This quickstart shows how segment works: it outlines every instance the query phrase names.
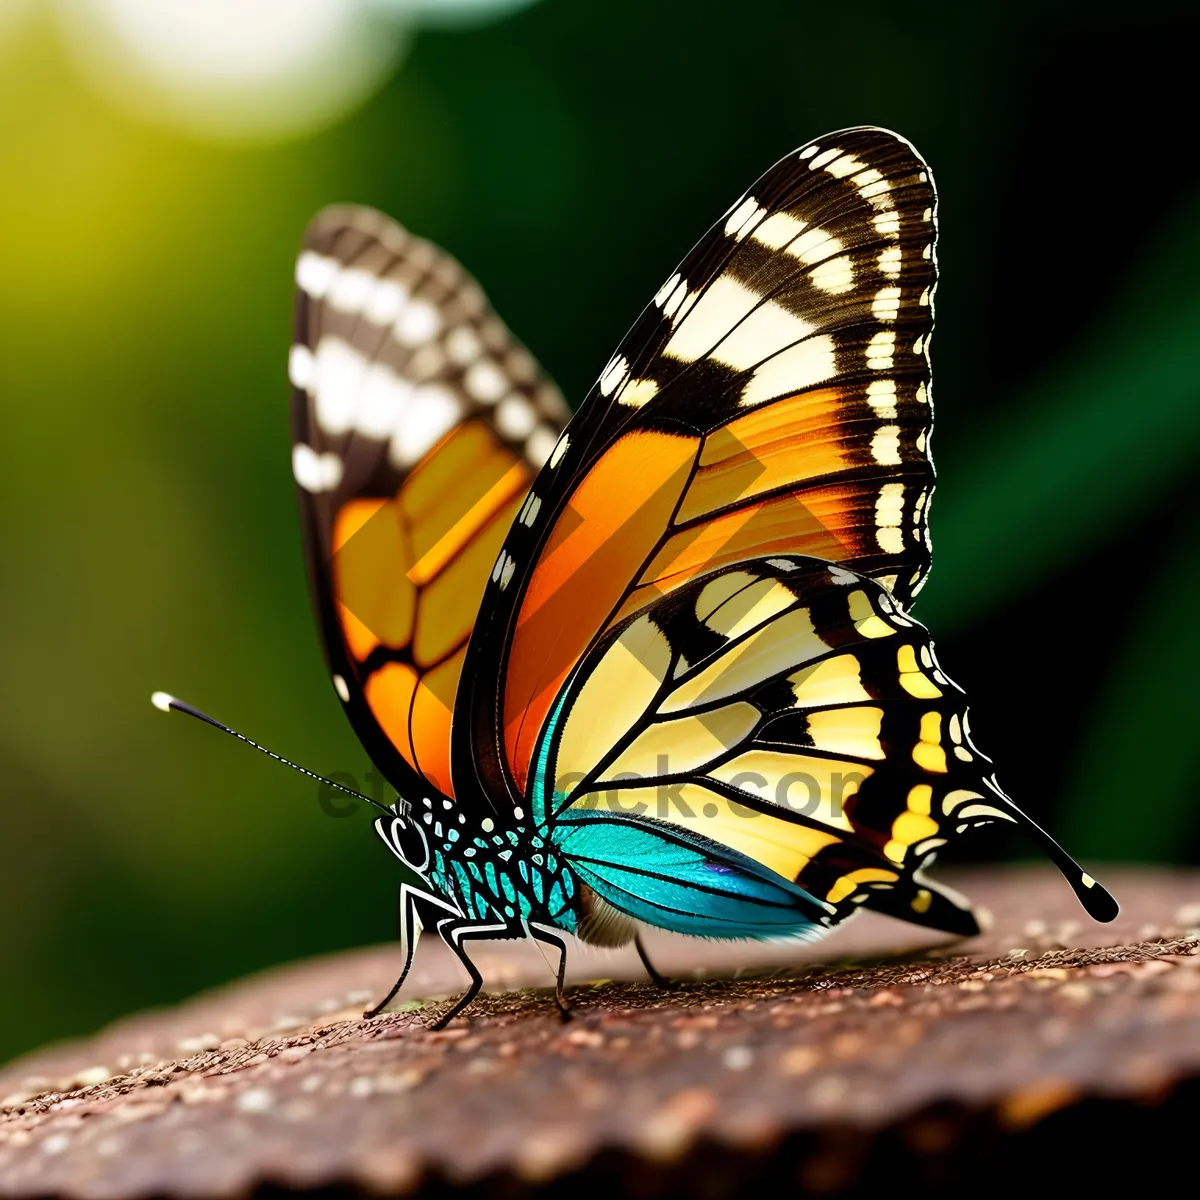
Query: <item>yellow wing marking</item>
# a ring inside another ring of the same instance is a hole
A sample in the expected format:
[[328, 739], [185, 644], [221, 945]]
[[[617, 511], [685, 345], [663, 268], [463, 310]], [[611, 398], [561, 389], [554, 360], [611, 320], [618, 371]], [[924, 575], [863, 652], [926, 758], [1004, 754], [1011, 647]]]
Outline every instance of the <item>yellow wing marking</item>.
[[759, 711], [747, 702], [736, 702], [720, 709], [709, 711], [700, 716], [687, 716], [652, 724], [635, 738], [632, 742], [605, 771], [605, 779], [611, 780], [624, 774], [643, 778], [696, 772], [748, 736], [762, 718]]
[[796, 706], [800, 708], [813, 708], [866, 701], [872, 698], [861, 683], [859, 659], [852, 654], [844, 654], [795, 672], [789, 678], [795, 697]]
[[609, 648], [584, 685], [569, 712], [563, 729], [556, 767], [556, 791], [570, 790], [585, 778], [640, 719], [652, 702], [671, 665], [671, 650], [665, 635], [646, 616], [634, 621]]
[[881, 760], [886, 757], [879, 738], [883, 715], [883, 709], [871, 706], [827, 710], [808, 713], [806, 718], [809, 734], [816, 748], [832, 753], [866, 759]]
[[859, 868], [840, 877], [826, 895], [828, 903], [837, 904], [859, 891], [861, 885], [872, 882], [883, 882], [894, 883], [898, 877], [897, 872], [880, 868]]
[[800, 608], [786, 613], [726, 651], [669, 695], [662, 706], [663, 713], [683, 711], [702, 702], [711, 702], [743, 692], [779, 673], [785, 664], [799, 664], [825, 654], [830, 647], [816, 634], [808, 610]]
[[846, 803], [873, 772], [873, 768], [857, 763], [762, 749], [750, 749], [707, 772], [709, 777], [737, 788], [761, 800], [765, 800], [832, 829], [853, 832], [853, 826], [846, 814]]
[[947, 773], [947, 767], [945, 750], [941, 744], [941, 714], [935, 710], [923, 714], [920, 725], [920, 739], [914, 747], [912, 753], [913, 761], [924, 770], [933, 773]]

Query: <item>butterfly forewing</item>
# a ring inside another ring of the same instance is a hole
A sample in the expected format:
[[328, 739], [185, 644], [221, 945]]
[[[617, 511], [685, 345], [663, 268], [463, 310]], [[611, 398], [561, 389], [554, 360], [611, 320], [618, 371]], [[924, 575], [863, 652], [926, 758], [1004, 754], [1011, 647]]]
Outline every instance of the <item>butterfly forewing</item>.
[[339, 206], [318, 214], [307, 232], [296, 271], [296, 331], [289, 364], [293, 391], [293, 465], [303, 519], [309, 574], [335, 688], [369, 754], [399, 790], [431, 786], [454, 797], [450, 767], [451, 721], [468, 639], [489, 577], [511, 523], [523, 512], [531, 479], [553, 450], [568, 413], [560, 393], [494, 314], [477, 283], [452, 259], [372, 209]]
[[528, 527], [515, 527], [501, 555], [502, 576], [485, 598], [481, 627], [489, 631], [471, 647], [471, 694], [461, 709], [471, 734], [457, 742], [455, 771], [474, 772], [488, 789], [520, 801], [539, 730], [570, 672], [607, 627], [707, 571], [770, 554], [799, 553], [849, 565], [881, 581], [903, 604], [919, 588], [929, 564], [926, 523], [933, 474], [927, 443], [931, 419], [928, 351], [935, 277], [933, 187], [924, 163], [905, 140], [880, 129], [860, 129], [829, 136], [782, 159], [733, 205], [663, 284], [607, 366], [534, 485], [539, 515]]

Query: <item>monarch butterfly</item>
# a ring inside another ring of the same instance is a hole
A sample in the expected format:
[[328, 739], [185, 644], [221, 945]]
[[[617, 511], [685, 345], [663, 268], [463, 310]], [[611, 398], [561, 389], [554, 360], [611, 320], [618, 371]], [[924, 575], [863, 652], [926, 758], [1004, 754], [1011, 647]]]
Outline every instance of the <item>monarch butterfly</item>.
[[291, 353], [293, 459], [312, 591], [333, 685], [363, 745], [402, 798], [374, 822], [379, 836], [421, 882], [401, 886], [403, 972], [378, 1013], [403, 985], [420, 930], [434, 928], [471, 976], [471, 986], [438, 1025], [468, 1006], [482, 984], [467, 947], [474, 938], [534, 938], [559, 949], [556, 997], [564, 1014], [565, 933], [605, 946], [636, 942], [639, 924], [719, 938], [817, 938], [862, 907], [963, 936], [979, 929], [969, 903], [923, 874], [950, 839], [982, 825], [1019, 824], [1040, 840], [1094, 918], [1112, 920], [1116, 902], [1001, 791], [989, 760], [972, 743], [963, 693], [941, 670], [928, 634], [907, 612], [929, 569], [928, 513], [933, 484], [929, 348], [936, 276], [936, 197], [927, 165], [905, 139], [879, 128], [852, 128], [809, 143], [771, 166], [702, 238], [644, 309], [575, 414], [457, 262], [374, 210], [332, 207], [313, 219], [296, 265], [296, 331]]

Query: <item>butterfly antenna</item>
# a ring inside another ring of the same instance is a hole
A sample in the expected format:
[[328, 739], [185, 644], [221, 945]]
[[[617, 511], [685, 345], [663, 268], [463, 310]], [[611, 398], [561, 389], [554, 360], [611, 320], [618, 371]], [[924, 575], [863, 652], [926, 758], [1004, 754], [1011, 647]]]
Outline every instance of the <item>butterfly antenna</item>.
[[321, 782], [361, 801], [389, 816], [395, 815], [394, 810], [355, 790], [313, 772], [263, 746], [184, 701], [161, 691], [155, 691], [151, 698], [152, 704], [162, 712], [177, 711], [202, 721], [252, 747], [278, 762], [314, 780]]

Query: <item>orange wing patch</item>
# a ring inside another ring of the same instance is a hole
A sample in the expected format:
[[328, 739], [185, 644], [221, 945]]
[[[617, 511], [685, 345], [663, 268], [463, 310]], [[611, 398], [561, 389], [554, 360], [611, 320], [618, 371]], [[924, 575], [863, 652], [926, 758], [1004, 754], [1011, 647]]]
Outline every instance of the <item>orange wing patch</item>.
[[361, 662], [380, 644], [398, 648], [409, 643], [415, 613], [416, 589], [406, 575], [411, 563], [410, 543], [396, 502], [369, 498], [350, 501], [336, 514], [333, 530], [334, 555], [332, 561], [334, 593], [346, 643], [355, 659]]
[[690, 475], [700, 439], [646, 430], [619, 439], [590, 470], [551, 532], [520, 609], [504, 694], [504, 734], [508, 758], [524, 789], [527, 765], [540, 726], [567, 674], [597, 632], [604, 629], [669, 522]]
[[414, 769], [418, 769], [409, 725], [413, 702], [419, 679], [416, 671], [411, 665], [402, 663], [386, 663], [367, 679], [364, 689], [365, 698], [382, 730]]
[[368, 707], [405, 760], [448, 796], [454, 795], [450, 773], [450, 740], [453, 709], [467, 644], [487, 581], [508, 530], [527, 493], [532, 472], [481, 423], [474, 421], [455, 430], [411, 473], [392, 499], [364, 498], [348, 501], [334, 520], [333, 591], [344, 640], [358, 667]]
[[456, 554], [439, 573], [431, 578], [421, 596], [420, 616], [413, 646], [414, 658], [419, 666], [426, 667], [440, 661], [457, 647], [465, 644], [475, 620], [486, 582], [503, 544], [504, 538], [526, 494], [528, 475], [519, 464], [515, 464], [506, 479], [520, 471], [519, 489], [513, 498], [496, 507], [493, 493], [486, 497], [494, 504], [488, 511], [487, 520], [473, 530], [470, 539], [458, 542]]
[[695, 478], [687, 490], [677, 518], [680, 523], [689, 522], [732, 503], [836, 473], [854, 464], [840, 428], [845, 397], [839, 389], [826, 389], [803, 393], [754, 410], [734, 420], [705, 441]]

